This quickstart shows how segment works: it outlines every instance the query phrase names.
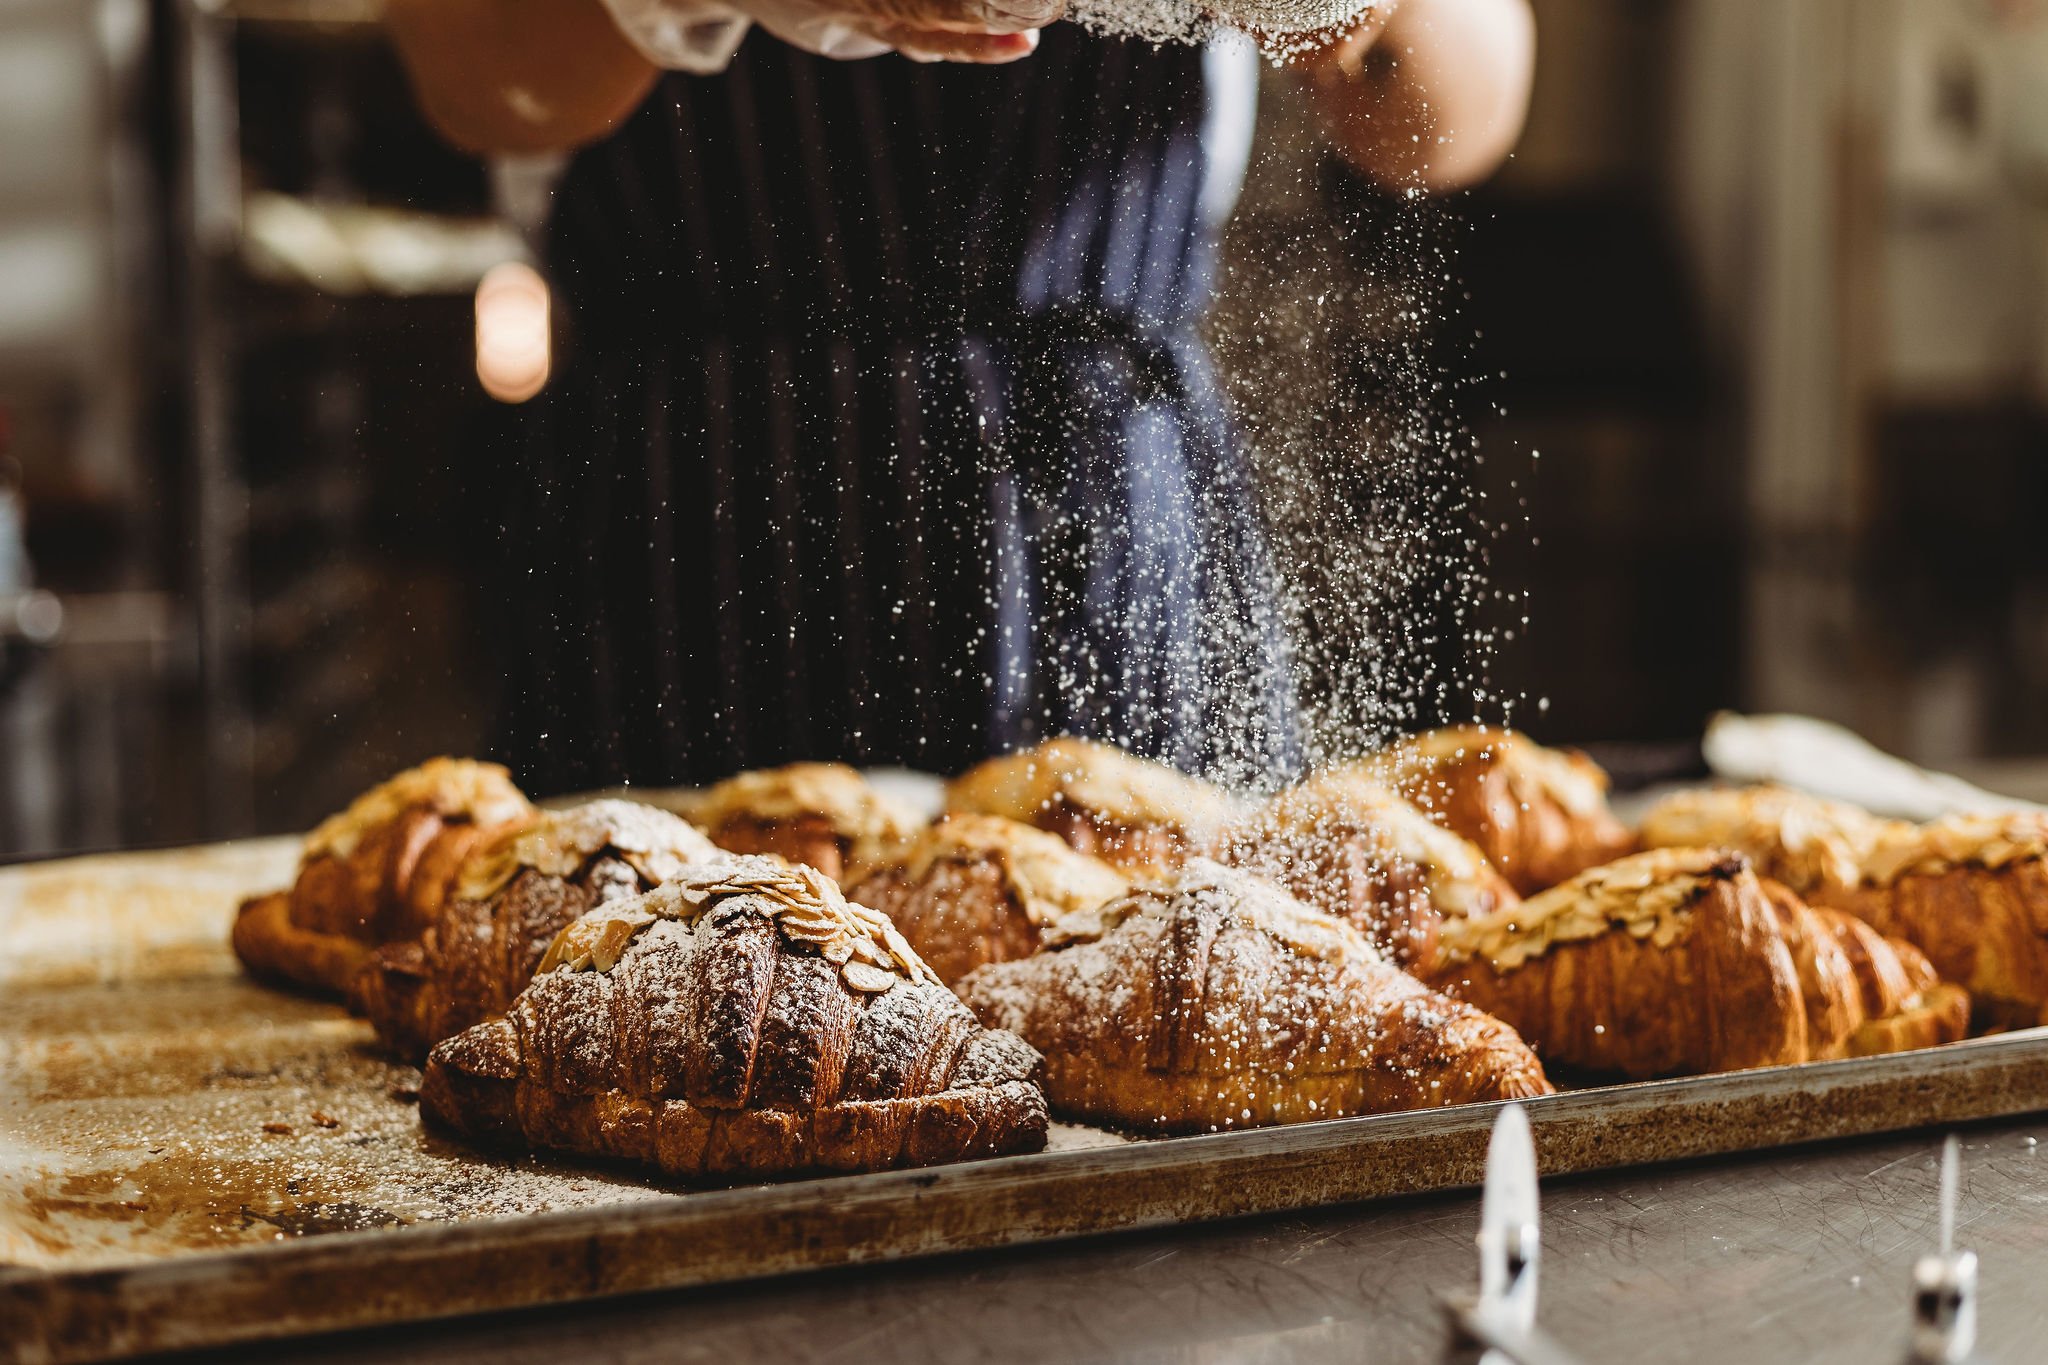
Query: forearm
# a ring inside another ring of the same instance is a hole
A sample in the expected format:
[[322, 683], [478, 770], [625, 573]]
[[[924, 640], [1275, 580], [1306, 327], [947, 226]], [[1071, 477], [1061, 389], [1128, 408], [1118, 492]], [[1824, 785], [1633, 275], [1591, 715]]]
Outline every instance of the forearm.
[[426, 117], [451, 143], [478, 153], [526, 153], [566, 150], [610, 133], [645, 97], [658, 73], [620, 34], [600, 0], [386, 0], [386, 23]]
[[1340, 43], [1306, 69], [1314, 101], [1337, 150], [1360, 171], [1386, 188], [1443, 191], [1466, 187], [1490, 175], [1510, 153], [1526, 118], [1535, 52], [1534, 20], [1526, 0], [1399, 0], [1377, 40], [1359, 52]]

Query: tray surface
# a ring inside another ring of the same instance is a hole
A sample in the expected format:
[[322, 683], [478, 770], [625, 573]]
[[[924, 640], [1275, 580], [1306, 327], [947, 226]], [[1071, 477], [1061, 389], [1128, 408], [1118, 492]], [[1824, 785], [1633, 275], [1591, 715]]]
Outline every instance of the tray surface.
[[[0, 1359], [70, 1360], [718, 1281], [819, 1266], [1306, 1206], [1475, 1183], [1493, 1106], [1478, 1106], [1133, 1143], [1096, 1129], [1058, 1126], [1049, 1153], [928, 1170], [689, 1194], [615, 1168], [485, 1158], [422, 1131], [413, 1099], [419, 1073], [373, 1056], [367, 1027], [337, 1009], [263, 989], [245, 980], [224, 943], [236, 900], [289, 879], [298, 841], [288, 839], [0, 868], [0, 1199]], [[1572, 1092], [1529, 1104], [1546, 1174], [1674, 1158], [2048, 1108], [2048, 1031], [2032, 1030], [1919, 1053]]]

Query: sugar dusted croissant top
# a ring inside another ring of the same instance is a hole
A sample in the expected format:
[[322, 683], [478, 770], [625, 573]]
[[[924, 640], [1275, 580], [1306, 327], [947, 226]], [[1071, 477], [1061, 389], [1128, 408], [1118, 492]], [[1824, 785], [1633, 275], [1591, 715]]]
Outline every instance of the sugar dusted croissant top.
[[1280, 882], [1310, 906], [1348, 922], [1397, 964], [1425, 974], [1435, 962], [1439, 925], [1448, 919], [1484, 918], [1505, 912], [1520, 902], [1514, 891], [1473, 844], [1437, 825], [1404, 800], [1370, 780], [1360, 768], [1328, 771], [1280, 794], [1225, 832], [1215, 845], [1218, 859]]
[[1442, 826], [1472, 842], [1521, 894], [1531, 894], [1631, 851], [1635, 840], [1607, 807], [1607, 774], [1581, 753], [1547, 748], [1514, 731], [1478, 726], [1439, 729], [1406, 740], [1359, 766], [1368, 774], [1381, 774], [1389, 786]]
[[417, 1061], [433, 1044], [507, 1008], [530, 979], [548, 946], [565, 926], [598, 905], [646, 892], [689, 867], [730, 859], [694, 827], [666, 811], [624, 800], [602, 800], [559, 811], [542, 812], [531, 824], [502, 829], [471, 854], [458, 877], [452, 898], [419, 940], [385, 945], [355, 983], [356, 1003], [388, 1049]]
[[1035, 1052], [1012, 1034], [985, 1030], [938, 980], [882, 915], [847, 901], [821, 873], [768, 858], [750, 857], [685, 869], [655, 891], [596, 908], [564, 929], [509, 1012], [440, 1043], [429, 1056], [420, 1096], [427, 1118], [480, 1142], [631, 1161], [691, 1180], [728, 1181], [827, 1171], [875, 1170], [1034, 1150], [1044, 1145], [1047, 1121]]
[[736, 774], [683, 805], [682, 811], [720, 847], [741, 854], [773, 854], [815, 867], [831, 878], [842, 879], [912, 835], [922, 823], [916, 814], [879, 792], [854, 769], [842, 764], [806, 762]]
[[335, 995], [345, 994], [377, 945], [416, 938], [440, 913], [465, 858], [486, 836], [532, 819], [533, 809], [499, 765], [439, 757], [386, 781], [319, 826], [306, 841], [295, 884], [289, 891], [252, 899], [241, 906], [230, 940], [238, 956], [253, 973]]
[[1139, 876], [1169, 871], [1235, 813], [1235, 803], [1219, 787], [1110, 745], [1070, 737], [1052, 740], [983, 762], [956, 779], [946, 790], [947, 810], [1000, 816], [1048, 830], [1081, 851], [1099, 856]]
[[953, 814], [932, 824], [888, 861], [847, 889], [849, 898], [886, 913], [941, 979], [951, 985], [979, 965], [1031, 955], [1040, 947], [1042, 933], [1066, 915], [1094, 908], [1126, 892], [1130, 879], [1105, 862], [1078, 851], [1048, 832], [1001, 817]]
[[1046, 1088], [1056, 1113], [1155, 1133], [1200, 1131], [1539, 1095], [1551, 1089], [1534, 1054], [1506, 1024], [1437, 994], [1389, 965], [1350, 927], [1301, 905], [1277, 886], [1240, 871], [1196, 858], [1172, 881], [1145, 885], [1097, 910], [1063, 920], [1046, 952], [979, 969], [958, 988], [986, 1024], [1020, 1033], [1046, 1056]]

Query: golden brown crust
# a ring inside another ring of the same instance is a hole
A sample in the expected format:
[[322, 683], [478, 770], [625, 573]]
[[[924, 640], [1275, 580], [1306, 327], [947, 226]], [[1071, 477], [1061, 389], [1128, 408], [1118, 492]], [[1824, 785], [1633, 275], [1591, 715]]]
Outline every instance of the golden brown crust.
[[668, 812], [621, 800], [604, 800], [540, 814], [532, 824], [501, 831], [470, 856], [457, 879], [457, 894], [418, 940], [384, 945], [353, 981], [354, 1006], [369, 1019], [386, 1049], [417, 1062], [433, 1044], [509, 1007], [563, 927], [598, 906], [646, 891], [693, 865], [713, 863], [727, 857], [691, 826]]
[[[1633, 870], [1594, 869], [1526, 903], [1528, 910], [1553, 921], [1570, 918], [1575, 932], [1550, 939], [1540, 952], [1495, 961], [1478, 952], [1430, 977], [1432, 984], [1509, 1022], [1553, 1066], [1632, 1078], [1715, 1072], [1804, 1061], [1809, 1055], [1806, 1013], [1797, 964], [1762, 887], [1741, 855], [1716, 853], [1670, 865], [1667, 876], [1640, 879]], [[1640, 884], [1639, 896], [1655, 899], [1655, 908], [1632, 913], [1614, 890]], [[1655, 867], [1657, 855], [1638, 855], [1613, 866], [1632, 863]], [[1608, 927], [1580, 936], [1578, 924]]]
[[1069, 737], [1049, 741], [978, 764], [948, 785], [946, 810], [999, 816], [1050, 831], [1077, 848], [1140, 876], [1168, 873], [1235, 813], [1235, 802], [1221, 789], [1162, 764], [1137, 757], [1115, 746]]
[[599, 908], [565, 929], [509, 1013], [443, 1041], [430, 1054], [421, 1094], [423, 1115], [476, 1140], [641, 1163], [685, 1179], [715, 1182], [918, 1165], [1038, 1149], [1047, 1131], [1044, 1098], [1034, 1079], [1039, 1057], [1016, 1036], [982, 1029], [879, 915], [848, 903], [816, 873], [755, 857], [687, 871], [655, 891]]
[[[1789, 949], [1800, 984], [1806, 1018], [1807, 1060], [1844, 1056], [1852, 1038], [1870, 1019], [1894, 1013], [1905, 997], [1888, 998], [1901, 964], [1883, 939], [1847, 917], [1809, 907], [1781, 883], [1765, 879], [1761, 882]], [[1844, 928], [1841, 919], [1864, 930], [1868, 940]]]
[[1425, 972], [1437, 961], [1439, 936], [1448, 922], [1502, 915], [1519, 905], [1519, 897], [1474, 845], [1437, 825], [1407, 803], [1354, 768], [1327, 772], [1284, 792], [1224, 832], [1213, 847], [1218, 859], [1281, 883], [1310, 906], [1348, 922], [1395, 963]]
[[853, 875], [914, 834], [922, 823], [915, 814], [877, 791], [854, 768], [834, 763], [798, 763], [736, 774], [684, 804], [684, 811], [721, 848], [740, 854], [771, 854], [814, 867], [837, 880]]
[[1438, 729], [1402, 742], [1361, 766], [1368, 775], [1382, 771], [1389, 786], [1445, 828], [1471, 841], [1522, 895], [1532, 894], [1633, 850], [1635, 839], [1606, 806], [1607, 775], [1583, 753], [1546, 748], [1515, 732], [1479, 726]]
[[949, 986], [980, 965], [1027, 956], [1039, 948], [1042, 930], [1067, 915], [1093, 908], [1126, 892], [1130, 880], [1107, 863], [1077, 851], [1051, 833], [999, 817], [955, 814], [942, 817], [880, 867], [847, 889], [850, 898], [885, 913]]
[[960, 992], [986, 1024], [1018, 1032], [1046, 1055], [1046, 1089], [1057, 1113], [1154, 1133], [1203, 1131], [1544, 1094], [1551, 1089], [1533, 1053], [1501, 1022], [1436, 994], [1383, 961], [1362, 937], [1257, 877], [1196, 858], [1173, 881], [1140, 887], [1094, 915], [1089, 933], [1070, 933], [1068, 944], [1022, 960], [982, 967], [961, 983]]
[[361, 797], [310, 835], [293, 888], [281, 897], [258, 897], [242, 905], [230, 939], [239, 958], [257, 976], [324, 994], [343, 997], [377, 946], [416, 939], [442, 912], [464, 860], [481, 841], [500, 830], [524, 823], [534, 813], [500, 766], [463, 760], [437, 759], [400, 774]]
[[1970, 997], [1962, 988], [1938, 981], [1890, 1015], [1865, 1021], [1849, 1039], [1844, 1056], [1882, 1055], [1936, 1046], [1957, 1041], [1968, 1036], [1972, 1010]]
[[1956, 817], [1921, 827], [1890, 831], [1866, 857], [1864, 881], [1851, 889], [1831, 889], [1824, 902], [1855, 915], [1888, 937], [1906, 940], [1924, 952], [1941, 978], [1967, 990], [1983, 1024], [2005, 1026], [2039, 1022], [2048, 1003], [2048, 858], [2029, 851], [2036, 836], [2048, 839], [2048, 816], [2017, 815], [1988, 820], [1983, 817]]
[[248, 971], [261, 980], [338, 995], [364, 969], [374, 949], [359, 938], [301, 929], [293, 921], [291, 892], [274, 892], [242, 902], [231, 930], [231, 947]]

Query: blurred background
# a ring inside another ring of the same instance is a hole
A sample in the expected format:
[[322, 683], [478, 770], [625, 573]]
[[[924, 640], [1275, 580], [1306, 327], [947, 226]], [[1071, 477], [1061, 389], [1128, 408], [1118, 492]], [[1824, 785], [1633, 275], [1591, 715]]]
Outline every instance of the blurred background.
[[[1252, 173], [1227, 245], [1216, 341], [1253, 431], [1275, 440], [1404, 420], [1396, 354], [1485, 379], [1440, 419], [1503, 528], [1490, 547], [1493, 585], [1526, 596], [1528, 622], [1485, 663], [1494, 692], [1527, 698], [1516, 717], [1545, 740], [1683, 746], [1715, 708], [1801, 711], [1848, 723], [1884, 747], [2023, 795], [2048, 796], [2048, 0], [1536, 0], [1542, 53], [1530, 129], [1509, 169], [1481, 190], [1429, 206], [1382, 199], [1320, 154], [1286, 75], [1268, 72]], [[548, 165], [478, 163], [435, 141], [414, 112], [369, 0], [7, 0], [0, 17], [0, 857], [304, 828], [398, 765], [483, 745], [489, 669], [461, 595], [465, 490], [488, 478], [496, 425], [547, 379], [549, 322], [523, 243], [545, 208]], [[1288, 317], [1312, 339], [1285, 395], [1261, 380]]]

